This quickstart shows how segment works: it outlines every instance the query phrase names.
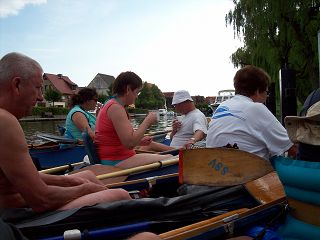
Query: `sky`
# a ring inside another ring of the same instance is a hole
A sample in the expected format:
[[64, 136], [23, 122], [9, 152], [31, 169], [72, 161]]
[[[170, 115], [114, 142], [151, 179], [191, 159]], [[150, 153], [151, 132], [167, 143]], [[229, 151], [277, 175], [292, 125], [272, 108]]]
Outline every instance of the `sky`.
[[0, 57], [10, 52], [19, 52], [27, 55], [38, 61], [46, 73], [56, 74], [60, 73], [67, 76], [80, 87], [87, 86], [98, 72], [116, 77], [123, 71], [132, 71], [139, 75], [143, 80], [157, 85], [162, 92], [172, 92], [184, 89], [189, 91], [191, 95], [214, 96], [222, 89], [233, 89], [233, 77], [236, 71], [231, 62], [230, 55], [243, 44], [235, 37], [231, 25], [226, 26], [225, 15], [234, 8], [231, 0], [0, 0]]

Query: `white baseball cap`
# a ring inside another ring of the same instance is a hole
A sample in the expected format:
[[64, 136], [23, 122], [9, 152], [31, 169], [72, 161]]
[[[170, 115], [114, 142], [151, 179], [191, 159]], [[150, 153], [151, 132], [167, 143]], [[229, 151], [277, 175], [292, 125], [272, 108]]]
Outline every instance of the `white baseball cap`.
[[188, 100], [193, 102], [193, 100], [190, 95], [188, 91], [184, 90], [179, 90], [174, 93], [172, 101], [172, 105], [175, 105], [183, 102]]

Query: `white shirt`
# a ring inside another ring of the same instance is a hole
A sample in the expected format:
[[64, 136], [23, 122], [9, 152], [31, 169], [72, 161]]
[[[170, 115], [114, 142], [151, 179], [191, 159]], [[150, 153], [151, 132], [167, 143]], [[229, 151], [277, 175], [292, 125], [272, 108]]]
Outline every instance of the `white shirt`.
[[221, 147], [227, 145], [229, 142], [232, 146], [235, 142], [241, 150], [253, 153], [268, 160], [272, 156], [280, 155], [290, 148], [293, 144], [289, 139], [288, 135], [286, 130], [267, 108], [264, 104], [254, 102], [248, 97], [240, 95], [237, 95], [231, 99], [221, 103], [213, 115], [209, 127], [206, 142], [206, 147]]
[[194, 132], [198, 131], [196, 130], [200, 130], [205, 134], [207, 134], [207, 120], [205, 116], [200, 110], [196, 109], [184, 115], [184, 116], [181, 122], [182, 122], [182, 126], [181, 127], [173, 137], [170, 146], [174, 147], [179, 148], [183, 147], [190, 138], [193, 137]]

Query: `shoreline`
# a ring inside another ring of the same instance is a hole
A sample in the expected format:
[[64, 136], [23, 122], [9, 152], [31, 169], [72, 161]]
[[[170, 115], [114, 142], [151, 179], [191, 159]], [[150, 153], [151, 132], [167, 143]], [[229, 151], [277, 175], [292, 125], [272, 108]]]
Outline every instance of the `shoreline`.
[[23, 118], [19, 119], [19, 121], [23, 122], [27, 122], [44, 121], [57, 121], [66, 120], [66, 115], [55, 115], [57, 116], [49, 117], [49, 118], [38, 116], [30, 116]]
[[[23, 122], [27, 122], [44, 121], [57, 121], [66, 120], [67, 115], [53, 115], [53, 117], [48, 117], [34, 116], [30, 116], [19, 119], [19, 121]], [[142, 117], [148, 115], [146, 114], [132, 114], [131, 112], [130, 117]]]

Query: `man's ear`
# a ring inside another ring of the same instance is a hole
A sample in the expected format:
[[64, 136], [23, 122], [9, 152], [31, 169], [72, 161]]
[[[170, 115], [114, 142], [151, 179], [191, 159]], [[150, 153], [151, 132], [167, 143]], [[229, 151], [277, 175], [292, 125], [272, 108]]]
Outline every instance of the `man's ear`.
[[11, 82], [11, 88], [15, 94], [20, 95], [21, 87], [21, 78], [19, 77], [14, 77]]

